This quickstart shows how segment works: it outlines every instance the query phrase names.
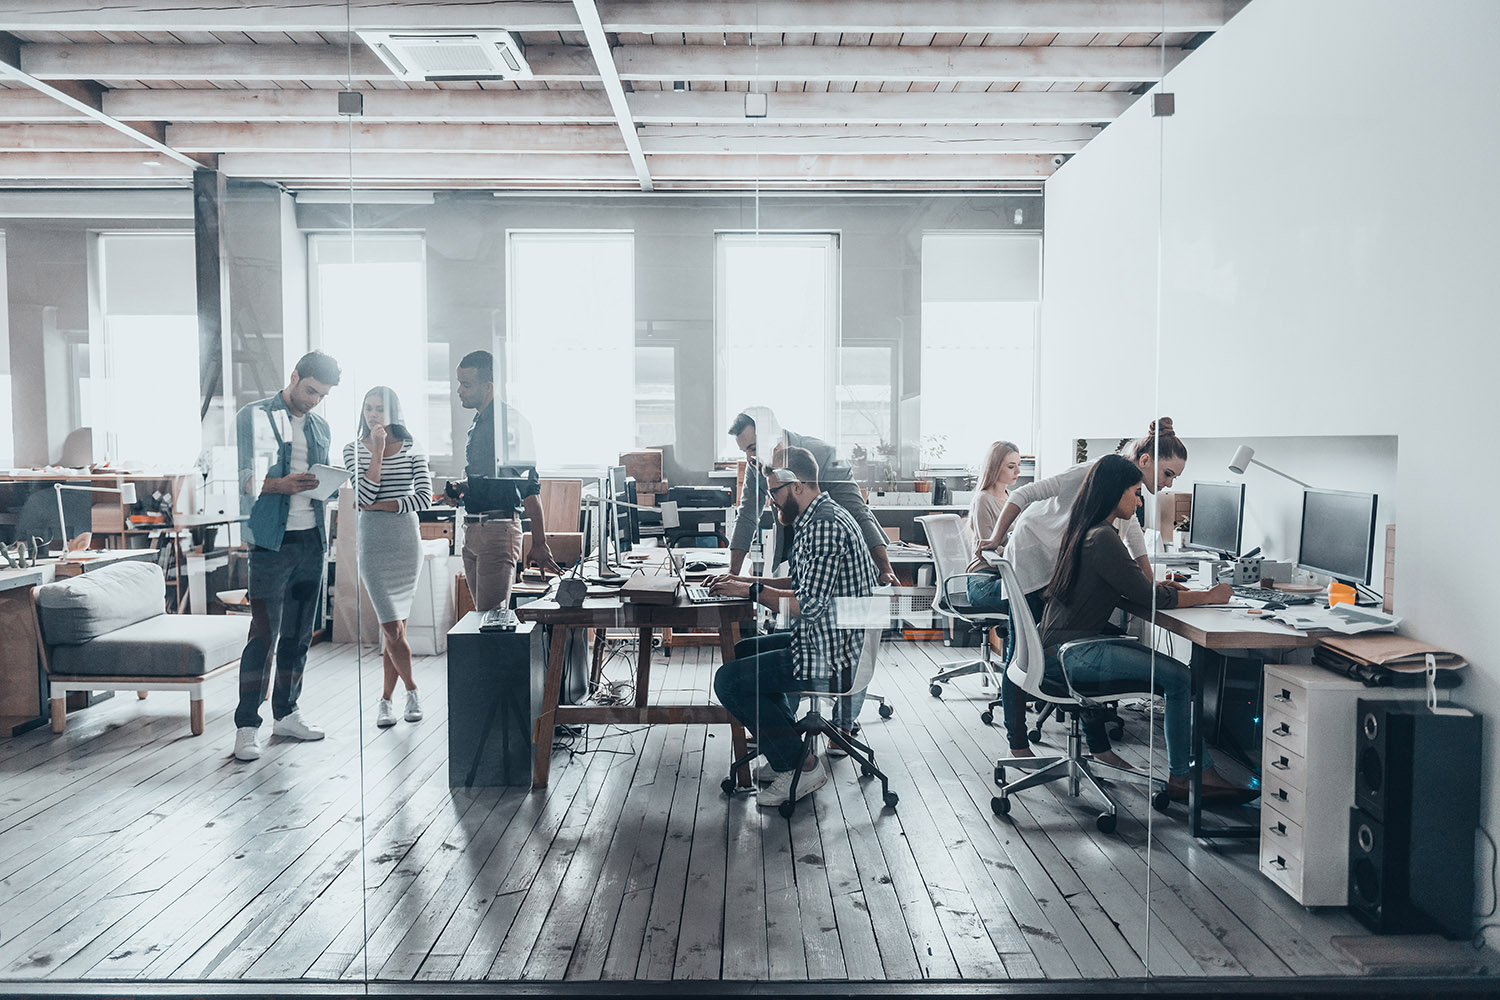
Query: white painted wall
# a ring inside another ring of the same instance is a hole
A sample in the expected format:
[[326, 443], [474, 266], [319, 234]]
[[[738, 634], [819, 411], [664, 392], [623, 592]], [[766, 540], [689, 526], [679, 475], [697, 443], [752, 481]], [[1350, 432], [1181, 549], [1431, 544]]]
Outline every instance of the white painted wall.
[[[1500, 589], [1494, 507], [1500, 476], [1485, 444], [1499, 423], [1500, 338], [1493, 292], [1500, 227], [1500, 133], [1493, 127], [1500, 102], [1500, 4], [1485, 0], [1414, 4], [1393, 0], [1256, 0], [1164, 82], [1176, 96], [1176, 117], [1154, 120], [1143, 100], [1048, 182], [1042, 337], [1042, 460], [1055, 469], [1068, 462], [1071, 438], [1116, 438], [1167, 412], [1188, 438], [1310, 438], [1284, 468], [1325, 486], [1318, 451], [1331, 460], [1357, 435], [1398, 436], [1393, 504], [1398, 502], [1397, 593], [1407, 632], [1461, 651], [1474, 663], [1456, 700], [1487, 714], [1483, 823], [1500, 828], [1500, 637], [1493, 622]], [[1278, 466], [1269, 442], [1260, 457]]]

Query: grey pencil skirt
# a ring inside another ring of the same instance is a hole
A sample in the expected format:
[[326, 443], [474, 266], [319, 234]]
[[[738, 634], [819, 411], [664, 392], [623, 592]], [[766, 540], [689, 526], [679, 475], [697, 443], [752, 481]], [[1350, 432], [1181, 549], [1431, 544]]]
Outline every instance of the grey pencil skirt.
[[385, 623], [407, 619], [409, 615], [421, 562], [421, 548], [417, 514], [360, 510], [358, 514], [358, 549], [359, 572], [379, 621]]

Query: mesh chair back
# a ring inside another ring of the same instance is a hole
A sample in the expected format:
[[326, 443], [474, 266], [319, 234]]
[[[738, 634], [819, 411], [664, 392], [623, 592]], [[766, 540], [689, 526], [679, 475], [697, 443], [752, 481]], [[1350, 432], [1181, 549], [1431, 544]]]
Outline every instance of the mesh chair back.
[[1014, 567], [1009, 559], [1002, 559], [998, 566], [1004, 592], [1010, 607], [1010, 626], [1013, 637], [1013, 655], [1006, 672], [1009, 679], [1033, 696], [1044, 696], [1041, 687], [1044, 676], [1045, 662], [1039, 628], [1020, 589]]
[[[965, 577], [974, 547], [962, 519], [954, 513], [923, 515], [917, 519], [922, 524], [933, 557], [938, 583], [932, 607], [939, 613], [950, 617], [955, 607], [967, 608], [968, 604]], [[957, 577], [961, 585], [950, 594], [949, 582]]]

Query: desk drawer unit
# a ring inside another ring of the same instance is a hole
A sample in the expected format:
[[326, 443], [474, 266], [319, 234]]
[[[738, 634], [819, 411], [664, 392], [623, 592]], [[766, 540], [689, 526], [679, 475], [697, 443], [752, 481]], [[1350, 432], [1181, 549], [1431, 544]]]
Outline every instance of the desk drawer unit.
[[1357, 701], [1364, 699], [1420, 700], [1420, 690], [1371, 688], [1318, 667], [1274, 664], [1266, 666], [1263, 721], [1260, 871], [1304, 906], [1347, 906], [1348, 818], [1353, 802]]

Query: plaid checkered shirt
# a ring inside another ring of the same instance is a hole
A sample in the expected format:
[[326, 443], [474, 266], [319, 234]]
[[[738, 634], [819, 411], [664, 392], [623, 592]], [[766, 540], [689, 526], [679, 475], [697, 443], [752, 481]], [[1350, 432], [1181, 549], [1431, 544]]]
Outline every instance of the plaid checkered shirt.
[[877, 571], [859, 527], [849, 513], [821, 492], [798, 517], [789, 558], [791, 577], [801, 613], [792, 625], [790, 648], [797, 677], [804, 680], [838, 682], [838, 687], [829, 690], [844, 690], [852, 680], [865, 636], [862, 628], [837, 628], [833, 604], [838, 597], [869, 597], [878, 581]]

